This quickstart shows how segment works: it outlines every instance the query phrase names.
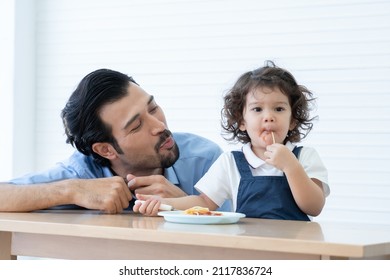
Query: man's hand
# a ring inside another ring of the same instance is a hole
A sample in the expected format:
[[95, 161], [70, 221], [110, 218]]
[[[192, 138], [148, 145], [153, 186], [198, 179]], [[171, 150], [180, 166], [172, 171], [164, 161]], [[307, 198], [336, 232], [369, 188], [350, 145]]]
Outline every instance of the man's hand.
[[124, 179], [118, 176], [108, 178], [75, 180], [74, 186], [68, 188], [74, 202], [74, 204], [90, 209], [95, 209], [103, 211], [110, 214], [120, 213], [129, 206], [129, 201], [132, 200], [132, 195]]
[[126, 176], [128, 181], [128, 186], [135, 194], [156, 195], [164, 198], [167, 197], [182, 197], [188, 195], [178, 187], [173, 184], [167, 180], [164, 176], [160, 175], [155, 175], [136, 177], [130, 174]]

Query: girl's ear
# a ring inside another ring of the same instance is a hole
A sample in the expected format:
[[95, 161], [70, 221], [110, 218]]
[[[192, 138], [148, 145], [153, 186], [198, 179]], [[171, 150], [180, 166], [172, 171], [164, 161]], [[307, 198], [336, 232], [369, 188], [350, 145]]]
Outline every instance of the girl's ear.
[[244, 119], [239, 126], [239, 130], [242, 131], [246, 131], [246, 125]]
[[298, 123], [295, 119], [292, 119], [290, 123], [289, 130], [294, 130], [296, 127]]
[[103, 157], [108, 159], [109, 160], [116, 158], [116, 152], [114, 148], [108, 143], [104, 142], [97, 142], [99, 143], [94, 143], [92, 146], [92, 150], [96, 153]]

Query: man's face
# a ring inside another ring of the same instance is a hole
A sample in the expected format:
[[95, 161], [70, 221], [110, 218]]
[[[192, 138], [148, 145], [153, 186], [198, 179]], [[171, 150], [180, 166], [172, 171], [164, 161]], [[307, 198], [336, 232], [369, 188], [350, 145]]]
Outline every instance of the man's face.
[[108, 104], [102, 107], [100, 111], [100, 117], [105, 124], [112, 128], [112, 133], [119, 146], [115, 150], [113, 144], [111, 146], [115, 153], [115, 157], [110, 159], [114, 168], [117, 167], [123, 171], [137, 175], [145, 175], [161, 173], [162, 169], [173, 165], [179, 155], [179, 150], [170, 132], [167, 128], [166, 120], [163, 111], [157, 104], [153, 97], [147, 93], [140, 87], [134, 83], [130, 83], [128, 89], [128, 94], [123, 98], [113, 103]]

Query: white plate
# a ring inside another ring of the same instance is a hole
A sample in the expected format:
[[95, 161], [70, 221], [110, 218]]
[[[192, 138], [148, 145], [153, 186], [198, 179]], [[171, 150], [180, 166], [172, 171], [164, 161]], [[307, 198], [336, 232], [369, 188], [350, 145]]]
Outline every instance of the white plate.
[[184, 214], [184, 211], [163, 211], [158, 213], [159, 216], [163, 216], [166, 221], [175, 223], [196, 224], [230, 224], [238, 222], [240, 218], [244, 218], [246, 214], [231, 212], [223, 212], [219, 211], [217, 212], [223, 214], [219, 216], [197, 215], [192, 215]]

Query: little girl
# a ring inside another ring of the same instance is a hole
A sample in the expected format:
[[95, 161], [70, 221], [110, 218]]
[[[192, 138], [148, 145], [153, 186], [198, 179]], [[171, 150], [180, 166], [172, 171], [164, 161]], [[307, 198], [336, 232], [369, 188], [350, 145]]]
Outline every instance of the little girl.
[[194, 187], [202, 194], [198, 196], [189, 196], [178, 198], [166, 198], [137, 194], [137, 199], [146, 200], [143, 204], [135, 204], [133, 210], [149, 216], [156, 216], [161, 203], [172, 205], [176, 209], [185, 209], [195, 206], [200, 206], [215, 210], [227, 200], [231, 201], [233, 208], [236, 212], [244, 213], [247, 217], [294, 220], [310, 220], [310, 216], [316, 216], [320, 214], [324, 206], [326, 196], [330, 193], [327, 176], [327, 171], [318, 154], [312, 147], [299, 147], [294, 144], [306, 137], [313, 125], [309, 114], [310, 104], [314, 99], [311, 92], [305, 87], [297, 84], [296, 80], [290, 72], [276, 66], [273, 62], [267, 61], [265, 66], [243, 74], [224, 98], [224, 106], [222, 110], [222, 126], [226, 135], [226, 140], [243, 142], [241, 150], [224, 152], [204, 176]]

